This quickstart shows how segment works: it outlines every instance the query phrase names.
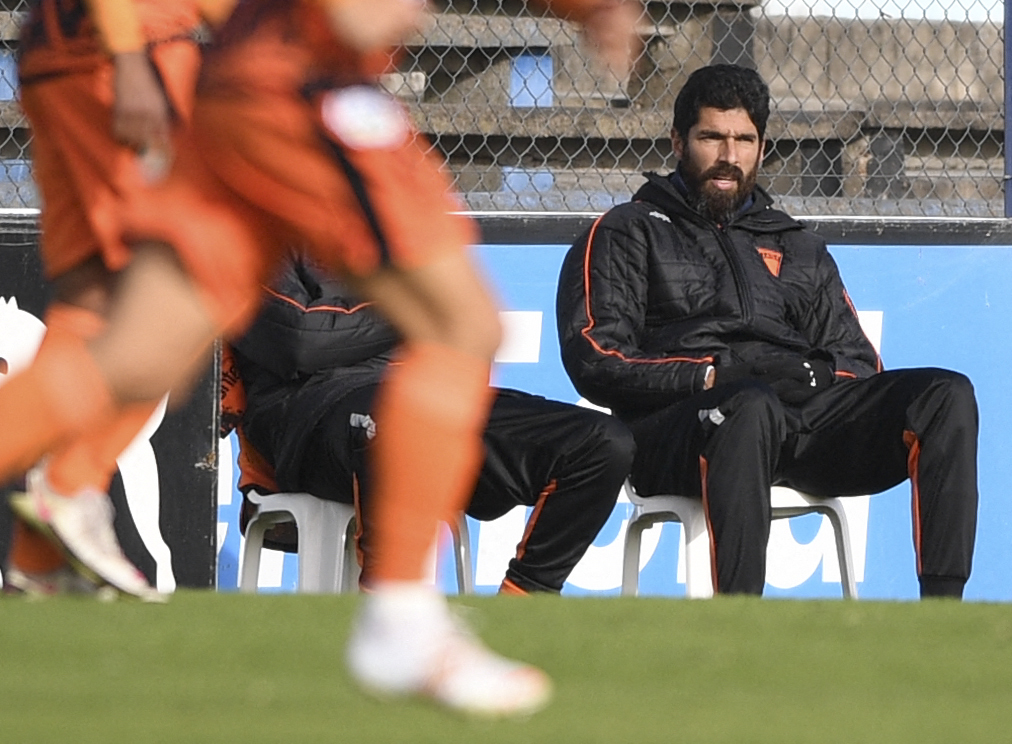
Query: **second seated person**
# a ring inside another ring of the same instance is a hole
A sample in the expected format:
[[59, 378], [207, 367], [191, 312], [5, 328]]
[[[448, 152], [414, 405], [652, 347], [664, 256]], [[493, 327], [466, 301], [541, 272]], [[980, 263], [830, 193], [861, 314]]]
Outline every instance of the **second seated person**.
[[[242, 486], [308, 492], [325, 499], [358, 504], [365, 520], [359, 548], [368, 552], [370, 531], [368, 451], [377, 426], [372, 417], [378, 386], [399, 341], [394, 329], [366, 303], [362, 303], [304, 258], [294, 258], [284, 269], [270, 290], [265, 305], [249, 331], [232, 346], [247, 400], [240, 427]], [[486, 457], [466, 513], [479, 520], [496, 520], [518, 505], [534, 507], [500, 586], [501, 593], [560, 592], [565, 581], [610, 516], [632, 462], [634, 447], [631, 433], [618, 419], [601, 413], [514, 390], [498, 388], [483, 438]]]
[[971, 382], [960, 373], [931, 368], [882, 371], [824, 240], [780, 210], [756, 183], [771, 100], [768, 88], [757, 72], [730, 64], [697, 69], [675, 100], [672, 143], [680, 164], [670, 176], [652, 175], [631, 201], [607, 212], [571, 247], [562, 269], [556, 304], [563, 362], [578, 391], [593, 402], [609, 408], [632, 429], [638, 446], [631, 479], [640, 496], [674, 494], [701, 497], [711, 535], [711, 570], [715, 592], [762, 594], [765, 584], [766, 554], [771, 518], [770, 486], [781, 484], [821, 497], [878, 493], [911, 478], [914, 546], [921, 596], [961, 597], [971, 569], [977, 517], [977, 407]]

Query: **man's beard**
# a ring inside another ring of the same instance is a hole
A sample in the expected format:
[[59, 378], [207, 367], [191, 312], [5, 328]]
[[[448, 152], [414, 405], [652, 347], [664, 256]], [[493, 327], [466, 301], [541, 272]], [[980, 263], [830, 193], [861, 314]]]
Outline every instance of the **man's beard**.
[[[682, 175], [689, 191], [691, 205], [703, 216], [719, 224], [725, 224], [731, 221], [752, 193], [756, 184], [758, 165], [747, 175], [739, 167], [726, 163], [719, 163], [701, 174], [696, 171], [691, 163], [690, 158], [686, 156], [681, 165]], [[710, 181], [715, 178], [734, 179], [738, 185], [734, 190], [722, 190], [715, 187]]]

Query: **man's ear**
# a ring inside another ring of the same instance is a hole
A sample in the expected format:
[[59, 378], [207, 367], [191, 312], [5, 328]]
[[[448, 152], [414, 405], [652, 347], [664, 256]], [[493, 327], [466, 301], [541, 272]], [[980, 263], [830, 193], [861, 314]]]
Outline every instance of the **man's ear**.
[[761, 166], [765, 158], [766, 148], [769, 141], [764, 137], [761, 139], [759, 152], [758, 163]]
[[678, 159], [681, 160], [684, 152], [684, 142], [678, 132], [673, 127], [670, 133], [673, 150]]

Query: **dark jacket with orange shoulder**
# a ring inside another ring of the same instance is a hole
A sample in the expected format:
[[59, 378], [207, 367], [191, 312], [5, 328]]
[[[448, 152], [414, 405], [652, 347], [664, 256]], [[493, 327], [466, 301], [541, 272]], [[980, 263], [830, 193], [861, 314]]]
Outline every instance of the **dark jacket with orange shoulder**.
[[862, 330], [835, 263], [821, 237], [774, 207], [768, 194], [757, 186], [749, 203], [726, 226], [704, 219], [670, 178], [647, 173], [648, 182], [635, 195], [633, 201], [611, 209], [577, 240], [564, 260], [557, 295], [557, 319], [563, 363], [579, 394], [627, 419], [636, 419], [703, 390], [707, 367], [747, 363], [774, 356], [800, 356], [828, 361], [838, 378], [868, 377], [881, 369], [879, 358]]
[[320, 420], [346, 395], [362, 387], [379, 383], [400, 341], [396, 331], [368, 304], [354, 299], [346, 289], [305, 260], [287, 261], [266, 295], [261, 312], [245, 335], [231, 344], [245, 390], [246, 404], [242, 425], [247, 437], [265, 454], [270, 452], [269, 465], [276, 469], [277, 484], [284, 489], [298, 483], [299, 473], [290, 471], [299, 461]]

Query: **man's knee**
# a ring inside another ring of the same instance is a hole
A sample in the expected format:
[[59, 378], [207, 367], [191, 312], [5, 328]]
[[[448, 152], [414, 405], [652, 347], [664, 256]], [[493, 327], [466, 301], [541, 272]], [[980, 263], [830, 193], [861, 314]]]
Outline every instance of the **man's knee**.
[[626, 425], [615, 417], [594, 411], [580, 409], [573, 414], [565, 440], [558, 440], [554, 445], [558, 455], [554, 469], [554, 475], [570, 485], [577, 483], [588, 493], [615, 496], [624, 480], [629, 476], [636, 450], [636, 445], [633, 435]]
[[978, 413], [974, 387], [967, 376], [958, 372], [942, 369], [932, 369], [924, 371], [932, 376], [926, 394], [921, 398], [930, 401], [930, 407], [934, 410], [945, 410], [948, 415], [944, 418], [959, 417], [972, 420], [976, 424]]
[[728, 428], [753, 428], [757, 426], [771, 429], [778, 437], [782, 437], [786, 428], [786, 424], [783, 404], [769, 386], [757, 381], [750, 380], [737, 384], [738, 389], [714, 409], [704, 409], [699, 412], [700, 421], [706, 427], [708, 423], [718, 426], [730, 425]]
[[943, 379], [943, 385], [946, 391], [947, 395], [957, 402], [974, 408], [976, 410], [976, 401], [974, 388], [969, 378], [965, 375], [956, 371], [943, 370], [944, 374]]
[[602, 459], [606, 459], [616, 469], [623, 473], [623, 478], [628, 474], [635, 456], [636, 446], [633, 435], [626, 425], [613, 416], [603, 415], [596, 420], [592, 430], [593, 439], [597, 443], [594, 448]]

